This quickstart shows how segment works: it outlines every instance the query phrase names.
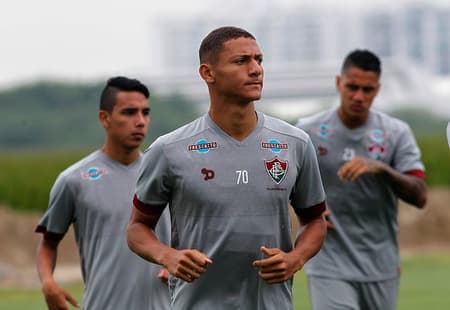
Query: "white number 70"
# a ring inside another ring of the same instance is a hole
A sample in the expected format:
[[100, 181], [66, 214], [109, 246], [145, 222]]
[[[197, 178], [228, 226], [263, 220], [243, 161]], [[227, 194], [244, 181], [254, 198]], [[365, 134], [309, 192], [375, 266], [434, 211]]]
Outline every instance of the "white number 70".
[[236, 171], [237, 177], [237, 184], [242, 184], [240, 183], [247, 184], [248, 184], [248, 171], [246, 170], [238, 170]]

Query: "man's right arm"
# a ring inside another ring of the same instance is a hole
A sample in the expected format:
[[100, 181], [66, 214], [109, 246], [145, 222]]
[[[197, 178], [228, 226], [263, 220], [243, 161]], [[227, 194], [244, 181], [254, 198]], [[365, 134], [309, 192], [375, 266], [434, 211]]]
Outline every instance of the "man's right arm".
[[[146, 260], [163, 266], [168, 270], [170, 274], [187, 282], [192, 282], [201, 276], [206, 270], [207, 265], [213, 263], [206, 255], [194, 249], [182, 250], [177, 250], [166, 245], [160, 242], [156, 236], [154, 229], [162, 212], [145, 213], [133, 207], [127, 230], [127, 238], [128, 244], [131, 250]], [[161, 210], [160, 206], [153, 209]]]
[[79, 308], [80, 306], [76, 300], [66, 291], [60, 286], [56, 282], [53, 276], [53, 274], [56, 264], [58, 245], [60, 241], [59, 239], [50, 239], [43, 236], [38, 246], [37, 253], [37, 270], [41, 282], [42, 290], [49, 310], [61, 310], [69, 309], [67, 303], [68, 302], [74, 306]]

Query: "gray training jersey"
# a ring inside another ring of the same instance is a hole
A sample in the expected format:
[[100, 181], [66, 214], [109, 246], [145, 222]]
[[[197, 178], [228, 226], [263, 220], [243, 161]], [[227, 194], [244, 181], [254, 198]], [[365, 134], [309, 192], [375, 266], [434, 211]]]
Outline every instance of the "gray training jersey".
[[253, 261], [264, 258], [260, 246], [275, 247], [287, 252], [292, 250], [288, 206], [290, 202], [297, 213], [305, 218], [320, 214], [324, 209], [325, 198], [315, 153], [308, 134], [282, 121], [258, 113], [258, 124], [254, 131], [243, 141], [239, 142], [225, 133], [206, 115], [183, 127], [156, 140], [145, 153], [137, 185], [135, 205], [140, 211], [153, 213], [168, 202], [172, 219], [172, 247], [179, 249], [196, 249], [206, 254], [213, 262], [202, 276], [191, 284], [174, 277], [169, 278], [173, 309], [234, 309], [292, 309], [291, 280], [270, 286], [258, 276], [258, 269], [252, 266]]
[[[83, 301], [83, 309], [91, 310], [100, 309], [104, 310], [129, 309], [169, 309], [169, 296], [167, 286], [156, 278], [161, 266], [148, 263], [129, 250], [126, 240], [126, 227], [130, 216], [132, 199], [142, 156], [138, 160], [127, 166], [111, 159], [101, 151], [96, 151], [62, 172], [57, 179], [51, 191], [49, 207], [35, 231], [44, 233], [45, 238], [62, 238], [73, 223], [81, 261], [82, 273], [85, 285]], [[163, 242], [169, 242], [168, 238], [170, 225], [169, 214], [163, 216], [158, 226], [158, 231]]]
[[343, 124], [334, 109], [298, 121], [297, 126], [309, 133], [316, 149], [321, 173], [327, 197], [327, 205], [332, 213], [331, 220], [337, 229], [329, 229], [324, 245], [319, 253], [306, 264], [306, 271], [310, 275], [357, 281], [376, 281], [390, 279], [397, 276], [399, 263], [397, 234], [398, 230], [397, 216], [398, 200], [389, 183], [380, 175], [363, 175], [353, 182], [340, 180], [337, 174], [338, 169], [346, 162], [357, 156], [380, 160], [401, 172], [424, 176], [424, 167], [420, 159], [420, 152], [408, 124], [380, 112], [371, 110], [367, 123], [357, 129], [348, 129]]

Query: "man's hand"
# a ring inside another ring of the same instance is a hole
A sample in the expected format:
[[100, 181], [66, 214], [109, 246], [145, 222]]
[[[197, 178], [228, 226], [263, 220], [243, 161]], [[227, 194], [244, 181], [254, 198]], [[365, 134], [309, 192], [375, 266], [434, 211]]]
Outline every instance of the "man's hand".
[[327, 229], [334, 229], [335, 227], [331, 220], [330, 219], [331, 211], [328, 209], [326, 209], [322, 214], [326, 222]]
[[200, 277], [202, 273], [206, 271], [208, 265], [212, 264], [212, 260], [211, 260], [204, 254], [196, 250], [179, 250], [171, 249], [165, 256], [162, 262], [163, 266], [168, 270], [170, 274], [187, 282], [192, 282]]
[[157, 276], [160, 281], [167, 285], [168, 285], [168, 281], [169, 273], [167, 269], [166, 268], [162, 268], [159, 272]]
[[253, 266], [260, 269], [258, 273], [260, 277], [270, 284], [281, 283], [291, 278], [294, 274], [297, 271], [303, 267], [303, 265], [300, 261], [300, 268], [298, 267], [299, 261], [291, 255], [277, 248], [267, 248], [263, 246], [261, 248], [261, 252], [268, 256], [268, 258], [257, 260], [253, 262]]
[[67, 302], [77, 308], [80, 308], [80, 306], [76, 300], [66, 291], [55, 282], [51, 281], [49, 283], [45, 283], [42, 288], [45, 299], [49, 310], [69, 310]]
[[351, 181], [355, 181], [357, 178], [366, 173], [378, 174], [384, 171], [384, 163], [380, 161], [367, 158], [359, 157], [354, 157], [353, 159], [343, 165], [338, 171], [338, 176], [343, 180]]

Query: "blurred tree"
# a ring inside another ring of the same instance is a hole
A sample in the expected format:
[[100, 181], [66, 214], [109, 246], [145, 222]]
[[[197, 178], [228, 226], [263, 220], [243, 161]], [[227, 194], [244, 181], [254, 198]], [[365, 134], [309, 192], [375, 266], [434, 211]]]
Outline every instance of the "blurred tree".
[[[69, 83], [60, 83], [48, 81], [43, 81], [29, 85], [21, 86], [0, 92], [0, 103], [2, 119], [0, 123], [0, 149], [35, 148], [76, 148], [97, 147], [102, 144], [104, 135], [103, 130], [97, 120], [98, 102], [104, 83], [83, 84]], [[150, 99], [152, 110], [151, 114], [152, 120], [149, 136], [147, 141], [151, 142], [157, 137], [195, 118], [199, 114], [196, 110], [194, 105], [182, 96], [176, 94], [166, 97], [155, 97], [152, 92]]]

